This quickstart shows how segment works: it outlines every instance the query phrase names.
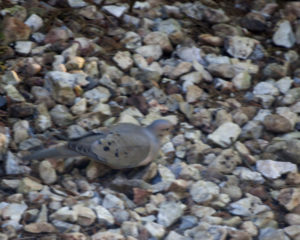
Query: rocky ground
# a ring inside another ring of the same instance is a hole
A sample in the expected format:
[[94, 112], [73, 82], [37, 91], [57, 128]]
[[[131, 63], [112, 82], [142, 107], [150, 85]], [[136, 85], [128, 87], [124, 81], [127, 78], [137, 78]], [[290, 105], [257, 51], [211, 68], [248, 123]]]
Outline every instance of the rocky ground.
[[[176, 240], [245, 239], [274, 240], [300, 239], [300, 176], [297, 165], [300, 161], [300, 65], [298, 52], [300, 41], [300, 2], [294, 1], [258, 0], [248, 1], [237, 0], [165, 1], [156, 0], [129, 2], [118, 0], [27, 0], [1, 0], [0, 5], [0, 149], [1, 173], [0, 186], [0, 239], [85, 240], [117, 239], [138, 240], [157, 239]], [[158, 160], [143, 168], [116, 171], [85, 158], [51, 159], [27, 162], [20, 159], [29, 152], [48, 147], [68, 139], [78, 138], [93, 130], [120, 122], [129, 122], [145, 126], [157, 118], [165, 118], [176, 124], [174, 133], [164, 140]]]

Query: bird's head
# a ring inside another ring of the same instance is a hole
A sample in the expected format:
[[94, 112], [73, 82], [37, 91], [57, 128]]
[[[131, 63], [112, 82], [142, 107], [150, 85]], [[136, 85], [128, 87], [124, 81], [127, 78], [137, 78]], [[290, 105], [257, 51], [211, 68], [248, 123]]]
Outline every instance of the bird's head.
[[162, 137], [170, 133], [174, 126], [174, 124], [167, 120], [163, 119], [159, 119], [152, 122], [147, 128], [148, 129], [156, 135], [156, 136], [161, 137]]

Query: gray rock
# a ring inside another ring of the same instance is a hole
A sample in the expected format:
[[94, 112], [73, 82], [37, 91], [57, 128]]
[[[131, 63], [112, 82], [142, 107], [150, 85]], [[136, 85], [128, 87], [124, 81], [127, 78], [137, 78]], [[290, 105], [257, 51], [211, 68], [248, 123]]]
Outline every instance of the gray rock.
[[141, 46], [142, 44], [141, 38], [137, 33], [129, 31], [129, 32], [126, 33], [124, 38], [120, 41], [125, 45], [125, 48], [130, 49], [136, 49], [136, 48]]
[[258, 95], [268, 95], [277, 96], [279, 95], [279, 91], [274, 85], [274, 84], [267, 82], [260, 82], [254, 87], [253, 94]]
[[292, 188], [285, 188], [281, 189], [277, 197], [277, 199], [281, 205], [285, 207], [288, 211], [292, 211], [294, 209], [300, 204], [300, 189], [298, 188], [294, 188], [290, 187]]
[[32, 14], [24, 23], [30, 27], [34, 32], [40, 29], [43, 25], [43, 19], [39, 16], [35, 14]]
[[93, 209], [96, 213], [97, 218], [99, 223], [101, 224], [112, 225], [115, 223], [114, 218], [110, 212], [107, 209], [100, 205], [98, 205], [91, 208], [93, 208]]
[[246, 90], [250, 88], [251, 86], [251, 75], [247, 72], [242, 72], [238, 74], [232, 79], [232, 82], [234, 86], [237, 90]]
[[280, 79], [275, 83], [275, 85], [279, 90], [282, 94], [286, 94], [289, 90], [290, 89], [293, 82], [293, 80], [289, 77], [285, 77]]
[[226, 122], [223, 124], [214, 131], [213, 133], [208, 135], [208, 140], [209, 140], [218, 145], [222, 147], [227, 147], [231, 145], [239, 136], [241, 132], [241, 131], [240, 127], [236, 124], [231, 122]]
[[259, 183], [263, 183], [265, 181], [261, 173], [255, 171], [251, 171], [250, 169], [243, 167], [238, 167], [234, 170], [233, 174], [237, 176], [242, 180], [247, 181], [251, 181]]
[[278, 46], [282, 46], [288, 48], [290, 48], [295, 44], [296, 40], [295, 36], [292, 29], [290, 22], [288, 20], [284, 20], [278, 23], [278, 28], [274, 34], [272, 39], [273, 39], [274, 44]]
[[37, 106], [37, 117], [35, 120], [35, 127], [37, 131], [42, 132], [51, 127], [52, 126], [52, 122], [51, 117], [45, 104], [42, 103]]
[[251, 38], [236, 36], [232, 36], [234, 37], [229, 37], [227, 41], [225, 46], [226, 50], [229, 54], [235, 58], [246, 59], [249, 57], [254, 50], [255, 47], [258, 42], [257, 40]]
[[107, 6], [103, 6], [102, 9], [108, 13], [118, 18], [119, 18], [124, 14], [127, 9], [127, 7], [123, 6], [109, 5], [105, 5]]
[[106, 194], [103, 200], [103, 204], [102, 202], [103, 207], [107, 209], [111, 208], [115, 208], [124, 209], [124, 202], [119, 198], [114, 195], [110, 194]]
[[111, 95], [108, 89], [100, 86], [85, 92], [83, 96], [87, 99], [88, 103], [93, 105], [99, 102], [103, 103], [107, 101], [108, 101]]
[[252, 138], [256, 139], [260, 138], [263, 132], [263, 128], [262, 124], [258, 121], [253, 120], [246, 123], [242, 128], [242, 129], [241, 133], [240, 138], [245, 139], [252, 139]]
[[191, 195], [193, 200], [197, 203], [204, 203], [212, 200], [216, 197], [218, 196], [220, 190], [218, 186], [215, 183], [207, 181], [197, 181], [191, 185], [190, 192]]
[[241, 163], [241, 160], [237, 152], [236, 152], [231, 149], [227, 149], [223, 151], [222, 150], [221, 154], [216, 157], [209, 165], [209, 167], [214, 169], [222, 173], [230, 173], [234, 170], [237, 165]]
[[54, 123], [59, 126], [66, 126], [70, 125], [73, 121], [74, 117], [70, 114], [68, 108], [63, 105], [57, 104], [50, 112], [51, 117]]
[[17, 143], [19, 143], [25, 140], [29, 137], [30, 128], [29, 127], [29, 122], [26, 120], [18, 120], [13, 126], [14, 137], [14, 141]]
[[226, 78], [233, 78], [235, 75], [235, 70], [233, 65], [231, 64], [224, 63], [222, 64], [210, 64], [207, 68], [208, 71], [213, 75], [217, 77]]
[[145, 45], [147, 46], [142, 46], [135, 49], [136, 53], [140, 54], [141, 55], [146, 58], [150, 58], [156, 60], [157, 60], [162, 56], [162, 52], [163, 53], [161, 48], [160, 45]]
[[283, 232], [285, 231], [281, 229], [269, 228], [264, 228], [263, 230], [262, 228], [258, 237], [259, 240], [287, 240], [291, 239]]
[[259, 160], [256, 162], [256, 166], [257, 170], [258, 171], [264, 176], [270, 179], [274, 179], [278, 178], [283, 174], [285, 174], [291, 172], [297, 172], [297, 165], [289, 162], [284, 162], [269, 160]]
[[113, 58], [113, 59], [121, 69], [126, 71], [130, 69], [131, 68], [133, 64], [133, 60], [132, 60], [130, 52], [126, 51], [118, 51]]
[[45, 160], [46, 161], [42, 161], [39, 165], [39, 174], [41, 178], [45, 184], [53, 184], [57, 179], [56, 171], [54, 167], [49, 161]]
[[10, 100], [15, 103], [22, 102], [26, 101], [25, 100], [25, 99], [20, 93], [14, 85], [8, 84], [10, 85], [6, 85], [3, 87], [6, 93], [7, 97], [9, 97]]
[[145, 227], [147, 230], [151, 235], [151, 236], [159, 239], [163, 237], [164, 236], [166, 232], [165, 228], [161, 225], [153, 222], [147, 222], [145, 226]]
[[174, 19], [171, 18], [160, 22], [157, 27], [157, 29], [159, 32], [163, 32], [169, 35], [170, 34], [172, 33], [181, 31], [181, 27], [179, 23]]
[[204, 61], [202, 57], [204, 55], [203, 51], [199, 48], [195, 47], [191, 47], [181, 46], [183, 47], [178, 47], [175, 52], [178, 57], [182, 60], [187, 62], [191, 62], [196, 61], [202, 64]]
[[267, 116], [264, 119], [263, 123], [266, 129], [269, 131], [277, 133], [284, 133], [289, 132], [293, 130], [293, 126], [291, 122], [286, 118], [280, 115], [276, 114], [271, 114]]
[[4, 73], [5, 74], [1, 76], [1, 80], [0, 84], [3, 85], [1, 84], [8, 85], [16, 85], [20, 83], [22, 81], [18, 75], [15, 71], [7, 71]]
[[16, 52], [20, 54], [26, 55], [30, 53], [34, 45], [34, 42], [30, 41], [18, 41], [14, 44], [16, 44], [15, 47]]
[[181, 204], [183, 203], [169, 202], [164, 202], [160, 205], [159, 210], [157, 218], [158, 216], [158, 223], [166, 227], [168, 227], [175, 223], [183, 214], [183, 210], [185, 209], [185, 205]]
[[29, 167], [20, 165], [23, 162], [12, 153], [13, 152], [7, 151], [4, 168], [5, 168], [5, 173], [8, 175], [23, 174], [27, 174], [31, 171]]

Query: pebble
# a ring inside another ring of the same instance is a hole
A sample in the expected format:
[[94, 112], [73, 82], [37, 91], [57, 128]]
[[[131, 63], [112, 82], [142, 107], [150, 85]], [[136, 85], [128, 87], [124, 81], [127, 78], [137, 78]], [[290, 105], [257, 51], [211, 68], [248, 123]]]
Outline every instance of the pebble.
[[277, 133], [284, 133], [292, 131], [293, 127], [293, 126], [288, 119], [280, 115], [274, 114], [270, 114], [265, 117], [263, 123], [266, 129], [269, 131]]
[[249, 57], [254, 50], [255, 47], [258, 42], [257, 40], [251, 38], [236, 36], [231, 36], [233, 37], [229, 37], [225, 45], [226, 50], [229, 54], [235, 58], [246, 59]]
[[127, 7], [123, 6], [107, 5], [108, 6], [103, 6], [102, 9], [108, 13], [118, 18], [120, 18], [124, 13], [127, 9]]
[[296, 41], [295, 36], [292, 29], [290, 22], [288, 20], [284, 20], [278, 23], [278, 28], [274, 34], [272, 39], [275, 45], [284, 47], [289, 48], [290, 48], [294, 45]]
[[158, 46], [157, 44], [155, 45], [148, 45], [139, 47], [135, 49], [136, 53], [140, 54], [141, 55], [146, 58], [150, 58], [154, 60], [158, 60], [162, 56], [162, 52], [163, 53], [161, 48], [159, 44]]
[[213, 199], [218, 195], [220, 190], [218, 186], [215, 183], [211, 182], [201, 181], [197, 181], [191, 185], [190, 192], [191, 195], [193, 200], [197, 203], [204, 203]]
[[132, 60], [130, 52], [127, 51], [121, 52], [119, 50], [113, 58], [113, 59], [121, 69], [125, 71], [129, 70], [132, 66], [133, 64], [133, 60]]
[[145, 226], [145, 227], [152, 237], [158, 238], [159, 239], [163, 237], [165, 235], [166, 231], [163, 226], [154, 222], [147, 222]]
[[160, 205], [158, 214], [157, 216], [158, 220], [158, 224], [168, 227], [170, 226], [178, 220], [183, 214], [185, 207], [183, 204], [174, 202], [165, 202]]
[[208, 139], [214, 143], [224, 148], [230, 146], [239, 136], [241, 132], [241, 131], [240, 127], [236, 124], [231, 122], [225, 122], [219, 127], [211, 134], [208, 135]]
[[52, 184], [56, 182], [57, 178], [56, 172], [54, 168], [50, 162], [46, 160], [44, 161], [42, 161], [39, 165], [39, 173], [41, 178], [45, 184]]

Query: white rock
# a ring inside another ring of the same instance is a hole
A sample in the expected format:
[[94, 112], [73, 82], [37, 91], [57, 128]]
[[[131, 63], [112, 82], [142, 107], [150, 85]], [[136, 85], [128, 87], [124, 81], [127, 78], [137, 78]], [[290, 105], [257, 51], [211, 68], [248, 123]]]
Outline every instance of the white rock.
[[184, 75], [179, 78], [181, 79], [179, 80], [184, 81], [184, 82], [182, 86], [183, 87], [183, 91], [186, 92], [188, 87], [189, 86], [200, 83], [202, 80], [202, 76], [201, 72], [194, 71], [196, 72], [192, 72]]
[[266, 177], [270, 179], [274, 179], [278, 178], [283, 174], [291, 172], [297, 172], [297, 165], [290, 162], [283, 162], [271, 160], [258, 160], [256, 163], [256, 167], [258, 171]]
[[145, 227], [147, 230], [151, 235], [152, 236], [159, 239], [163, 237], [164, 236], [166, 232], [165, 228], [161, 225], [153, 222], [147, 222], [147, 225], [146, 223]]
[[153, 60], [157, 60], [162, 56], [162, 52], [163, 53], [161, 48], [160, 45], [145, 45], [147, 46], [142, 46], [137, 48], [135, 51], [139, 54], [146, 58], [152, 58]]
[[39, 29], [43, 26], [43, 19], [37, 15], [36, 14], [32, 14], [24, 23], [30, 27], [33, 31], [37, 31]]
[[29, 122], [26, 120], [18, 120], [13, 126], [14, 136], [14, 140], [16, 143], [20, 143], [21, 142], [29, 137]]
[[174, 223], [183, 215], [183, 211], [185, 207], [185, 205], [180, 203], [172, 202], [163, 202], [160, 206], [158, 216], [158, 223], [166, 227], [168, 227], [170, 226]]
[[122, 16], [127, 9], [127, 7], [123, 6], [108, 5], [101, 8], [103, 9], [103, 10], [114, 16], [118, 18]]
[[84, 93], [84, 97], [87, 99], [88, 103], [93, 104], [100, 102], [103, 103], [107, 101], [110, 97], [111, 95], [108, 89], [100, 86], [98, 87], [97, 87]]
[[87, 3], [85, 1], [81, 0], [68, 0], [68, 3], [70, 7], [75, 8], [79, 8], [87, 6]]
[[104, 208], [108, 209], [111, 208], [118, 208], [122, 209], [126, 208], [124, 206], [124, 202], [119, 198], [114, 195], [110, 194], [106, 194], [103, 200], [103, 204], [102, 204]]
[[220, 191], [219, 187], [214, 183], [213, 182], [205, 181], [200, 180], [192, 184], [190, 189], [190, 193], [192, 197], [193, 200], [197, 203], [204, 203], [212, 200], [219, 195]]
[[114, 222], [114, 217], [112, 215], [107, 209], [100, 205], [96, 205], [98, 206], [92, 207], [96, 213], [96, 214], [98, 221], [100, 224], [104, 222], [105, 223], [110, 224], [108, 225], [113, 225], [115, 221]]
[[233, 37], [229, 37], [226, 49], [229, 54], [235, 58], [246, 59], [250, 56], [253, 51], [255, 47], [258, 42], [257, 40], [250, 38], [246, 37], [234, 36]]
[[113, 58], [113, 59], [121, 69], [125, 70], [125, 71], [131, 68], [133, 64], [133, 59], [132, 61], [131, 55], [129, 51], [118, 51]]
[[275, 96], [279, 95], [279, 91], [274, 85], [274, 84], [267, 82], [260, 82], [254, 87], [253, 94], [258, 95], [270, 95]]
[[241, 179], [245, 181], [253, 181], [259, 183], [263, 183], [265, 181], [261, 174], [259, 172], [251, 171], [250, 169], [243, 167], [238, 167], [234, 170], [233, 174], [237, 176]]
[[15, 48], [16, 52], [18, 52], [20, 54], [29, 54], [31, 51], [34, 45], [34, 42], [30, 41], [17, 41], [15, 44]]
[[234, 86], [237, 90], [245, 90], [250, 88], [251, 86], [251, 77], [249, 73], [247, 72], [240, 72], [242, 73], [238, 73], [232, 80], [232, 82]]
[[208, 135], [208, 140], [209, 140], [218, 145], [222, 147], [227, 147], [231, 145], [239, 136], [241, 132], [241, 128], [237, 124], [230, 122], [225, 122], [219, 127], [211, 134]]
[[295, 44], [296, 40], [295, 36], [292, 29], [290, 22], [288, 20], [284, 20], [279, 23], [279, 27], [273, 36], [273, 40], [274, 44], [278, 46], [282, 46], [288, 48], [290, 48]]
[[293, 82], [293, 80], [289, 77], [285, 77], [280, 79], [275, 83], [275, 85], [279, 90], [282, 94], [286, 94], [290, 88]]
[[76, 115], [80, 115], [86, 112], [87, 106], [87, 100], [84, 98], [80, 98], [82, 99], [78, 99], [80, 100], [76, 102], [71, 108], [71, 112]]

